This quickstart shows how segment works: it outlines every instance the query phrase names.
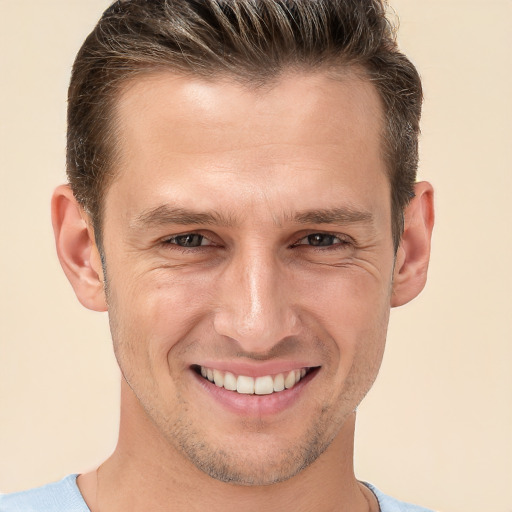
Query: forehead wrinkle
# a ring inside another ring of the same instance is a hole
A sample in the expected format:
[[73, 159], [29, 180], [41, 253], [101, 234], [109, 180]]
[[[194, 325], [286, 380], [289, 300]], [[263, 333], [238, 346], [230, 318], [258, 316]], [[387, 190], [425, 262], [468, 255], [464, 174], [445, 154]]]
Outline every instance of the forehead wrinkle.
[[198, 224], [209, 225], [217, 225], [225, 227], [233, 227], [236, 223], [235, 217], [231, 215], [225, 215], [221, 213], [213, 211], [207, 211], [203, 212], [185, 208], [172, 206], [166, 204], [145, 210], [138, 215], [130, 224], [131, 229], [154, 227], [171, 224], [188, 225]]

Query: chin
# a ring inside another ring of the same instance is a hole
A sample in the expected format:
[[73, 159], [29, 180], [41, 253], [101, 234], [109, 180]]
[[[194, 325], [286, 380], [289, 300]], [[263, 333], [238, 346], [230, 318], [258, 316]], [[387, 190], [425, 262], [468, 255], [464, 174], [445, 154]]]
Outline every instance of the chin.
[[256, 463], [247, 461], [246, 463], [239, 461], [220, 460], [217, 456], [215, 460], [207, 460], [193, 461], [199, 469], [215, 480], [235, 485], [244, 486], [267, 486], [283, 482], [291, 478], [307, 467], [311, 461], [283, 460], [273, 460], [259, 461]]
[[258, 435], [248, 439], [243, 436], [229, 439], [231, 446], [220, 447], [209, 443], [195, 441], [199, 436], [190, 435], [181, 439], [180, 448], [181, 453], [200, 470], [215, 480], [241, 486], [266, 486], [286, 481], [299, 473], [320, 457], [330, 444], [334, 436], [325, 438], [325, 429], [320, 436], [319, 431], [305, 435], [300, 443], [286, 437], [276, 440], [269, 439], [269, 435]]

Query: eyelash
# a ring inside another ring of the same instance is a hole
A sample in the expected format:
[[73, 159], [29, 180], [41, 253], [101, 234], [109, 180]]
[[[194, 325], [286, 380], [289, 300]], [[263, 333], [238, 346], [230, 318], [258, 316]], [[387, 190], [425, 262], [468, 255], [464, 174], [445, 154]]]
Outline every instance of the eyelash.
[[[205, 250], [215, 246], [215, 244], [206, 236], [196, 232], [188, 232], [190, 233], [185, 233], [171, 236], [161, 241], [161, 245], [165, 246], [168, 249], [171, 245], [173, 250], [177, 250], [184, 253], [197, 252], [198, 249]], [[189, 247], [180, 245], [175, 241], [180, 237], [197, 236], [207, 240], [212, 244], [195, 246]]]
[[[337, 250], [342, 249], [348, 246], [354, 245], [354, 241], [346, 235], [326, 232], [314, 232], [303, 236], [295, 242], [289, 246], [291, 248], [304, 246], [316, 250], [324, 251], [329, 250]], [[196, 232], [191, 232], [172, 236], [162, 240], [161, 244], [166, 247], [173, 246], [173, 250], [179, 250], [185, 253], [192, 252], [196, 252], [199, 250], [206, 250], [217, 245], [206, 236]], [[191, 237], [189, 236], [195, 236], [202, 237], [202, 241], [205, 239], [212, 243], [205, 245], [201, 245], [189, 247], [181, 245], [175, 242], [179, 238]], [[300, 243], [307, 239], [314, 236], [331, 237], [338, 240], [339, 242], [335, 242], [329, 245], [314, 245], [310, 243]]]
[[[338, 234], [334, 233], [324, 232], [314, 232], [300, 238], [298, 241], [290, 246], [293, 247], [306, 246], [315, 250], [335, 250], [344, 248], [350, 245], [354, 245], [353, 240], [345, 235]], [[331, 237], [338, 240], [338, 243], [335, 242], [329, 245], [322, 245], [304, 244], [300, 243], [304, 240], [318, 235], [322, 237]]]

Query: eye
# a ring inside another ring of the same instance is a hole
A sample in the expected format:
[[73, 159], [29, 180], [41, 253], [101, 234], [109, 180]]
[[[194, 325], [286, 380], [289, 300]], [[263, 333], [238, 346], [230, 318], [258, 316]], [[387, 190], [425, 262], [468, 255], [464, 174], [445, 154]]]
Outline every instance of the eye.
[[166, 244], [176, 245], [180, 247], [191, 248], [203, 246], [207, 246], [212, 244], [212, 242], [204, 236], [196, 233], [185, 233], [187, 234], [177, 235], [167, 239], [163, 242]]
[[327, 233], [313, 233], [299, 240], [295, 245], [309, 245], [315, 247], [326, 247], [338, 245], [347, 245], [349, 242], [335, 235]]

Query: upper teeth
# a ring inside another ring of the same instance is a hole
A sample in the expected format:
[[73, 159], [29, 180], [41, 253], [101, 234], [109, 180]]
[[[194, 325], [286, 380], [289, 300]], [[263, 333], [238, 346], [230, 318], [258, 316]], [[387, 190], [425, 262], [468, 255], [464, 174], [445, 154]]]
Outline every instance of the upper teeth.
[[226, 372], [201, 366], [200, 371], [202, 376], [220, 387], [243, 394], [251, 394], [264, 395], [282, 391], [291, 388], [306, 375], [306, 368], [293, 370], [275, 375], [267, 375], [254, 378], [242, 375], [237, 376], [230, 372]]

